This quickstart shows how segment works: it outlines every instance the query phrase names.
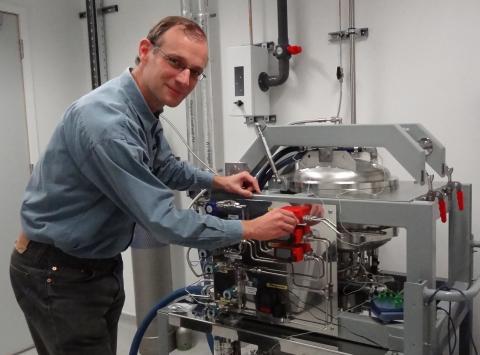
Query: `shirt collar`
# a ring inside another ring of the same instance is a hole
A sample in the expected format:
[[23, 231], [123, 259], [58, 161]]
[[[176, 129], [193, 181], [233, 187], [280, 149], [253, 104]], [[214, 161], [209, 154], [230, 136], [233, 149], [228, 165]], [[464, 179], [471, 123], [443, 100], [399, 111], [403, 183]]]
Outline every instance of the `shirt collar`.
[[163, 109], [157, 112], [153, 113], [150, 109], [144, 98], [133, 77], [131, 73], [131, 68], [127, 68], [120, 76], [119, 78], [123, 88], [131, 104], [138, 115], [139, 120], [140, 120], [143, 126], [149, 130], [158, 125], [158, 120], [159, 114], [163, 113]]

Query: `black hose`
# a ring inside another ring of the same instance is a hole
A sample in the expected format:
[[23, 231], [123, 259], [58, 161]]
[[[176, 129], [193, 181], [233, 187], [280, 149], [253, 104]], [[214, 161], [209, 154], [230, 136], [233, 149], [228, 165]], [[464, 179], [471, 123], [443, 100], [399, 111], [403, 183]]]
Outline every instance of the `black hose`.
[[[307, 152], [297, 152], [297, 154], [288, 157], [280, 161], [275, 163], [277, 170], [279, 170], [289, 165], [294, 163], [303, 157], [303, 155]], [[263, 175], [258, 177], [258, 181], [260, 189], [263, 189], [265, 185], [273, 176], [273, 171], [270, 166], [269, 168]]]
[[[272, 157], [273, 161], [276, 162], [287, 155], [293, 152], [297, 152], [300, 151], [300, 147], [294, 146], [288, 146], [279, 151], [276, 152]], [[267, 161], [263, 166], [252, 170], [251, 174], [254, 176], [260, 176], [264, 174], [270, 167], [270, 166]]]

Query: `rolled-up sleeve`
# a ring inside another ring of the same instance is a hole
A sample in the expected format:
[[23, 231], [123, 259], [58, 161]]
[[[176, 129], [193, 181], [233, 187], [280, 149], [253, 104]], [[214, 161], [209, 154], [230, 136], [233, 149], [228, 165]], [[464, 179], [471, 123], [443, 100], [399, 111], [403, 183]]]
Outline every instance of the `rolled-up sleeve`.
[[[93, 183], [114, 203], [125, 213], [150, 232], [160, 241], [200, 248], [210, 249], [238, 243], [242, 236], [242, 226], [240, 221], [223, 220], [209, 215], [201, 215], [192, 210], [178, 210], [174, 204], [174, 195], [169, 187], [176, 186], [181, 188], [195, 181], [200, 185], [205, 186], [211, 185], [212, 175], [196, 169], [185, 169], [185, 166], [176, 164], [172, 167], [172, 159], [166, 159], [166, 164], [160, 172], [161, 179], [154, 175], [151, 171], [148, 164], [148, 155], [141, 145], [126, 138], [115, 138], [102, 141], [93, 146], [88, 157], [82, 162], [81, 169], [82, 173]], [[175, 183], [175, 177], [179, 178], [179, 183]], [[167, 178], [166, 184], [162, 178]]]

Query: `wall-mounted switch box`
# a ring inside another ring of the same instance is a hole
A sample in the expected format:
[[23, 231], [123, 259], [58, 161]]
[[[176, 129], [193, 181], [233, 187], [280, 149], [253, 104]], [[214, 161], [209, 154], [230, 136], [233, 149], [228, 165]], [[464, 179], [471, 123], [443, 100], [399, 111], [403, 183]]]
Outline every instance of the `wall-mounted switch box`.
[[270, 105], [268, 92], [264, 92], [259, 88], [258, 79], [261, 72], [268, 72], [268, 52], [266, 48], [255, 46], [239, 46], [237, 47], [231, 47], [227, 49], [228, 70], [227, 83], [227, 98], [228, 112], [233, 116], [241, 116], [245, 117], [256, 116], [266, 116], [270, 115]]

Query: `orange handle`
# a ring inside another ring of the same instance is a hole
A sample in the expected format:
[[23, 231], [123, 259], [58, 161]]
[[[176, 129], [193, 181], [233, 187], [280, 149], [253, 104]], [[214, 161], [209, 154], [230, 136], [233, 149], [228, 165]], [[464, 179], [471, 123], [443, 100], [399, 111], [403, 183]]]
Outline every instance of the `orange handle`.
[[457, 196], [457, 201], [459, 210], [462, 211], [464, 210], [464, 199], [463, 190], [457, 190], [456, 194]]
[[447, 215], [446, 204], [445, 200], [442, 198], [440, 198], [438, 202], [439, 204], [439, 208], [441, 220], [444, 223], [446, 223], [447, 219]]
[[292, 55], [296, 55], [302, 52], [302, 47], [297, 45], [288, 45], [287, 48], [287, 52]]

